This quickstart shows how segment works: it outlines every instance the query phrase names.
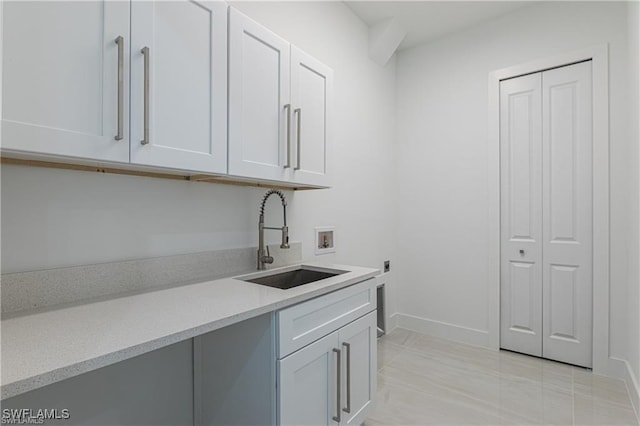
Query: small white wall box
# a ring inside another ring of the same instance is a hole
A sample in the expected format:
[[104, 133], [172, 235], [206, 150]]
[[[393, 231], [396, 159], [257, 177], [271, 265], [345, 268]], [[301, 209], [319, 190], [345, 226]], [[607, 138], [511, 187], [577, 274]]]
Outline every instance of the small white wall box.
[[335, 246], [335, 227], [316, 227], [315, 230], [316, 235], [315, 244], [315, 253], [316, 255], [328, 253], [332, 253], [336, 251]]

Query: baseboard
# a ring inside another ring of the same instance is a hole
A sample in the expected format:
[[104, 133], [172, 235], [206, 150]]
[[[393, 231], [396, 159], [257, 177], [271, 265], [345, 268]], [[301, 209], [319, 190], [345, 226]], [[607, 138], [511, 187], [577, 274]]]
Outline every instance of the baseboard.
[[386, 329], [386, 333], [390, 333], [391, 332], [398, 327], [398, 317], [400, 314], [396, 312], [388, 316], [387, 320]]
[[443, 322], [400, 313], [393, 314], [398, 327], [424, 334], [455, 341], [471, 345], [490, 348], [489, 333], [484, 330], [480, 330]]
[[628, 361], [616, 358], [609, 358], [611, 367], [610, 375], [624, 381], [626, 385], [637, 419], [640, 425], [640, 384], [633, 373], [631, 366]]

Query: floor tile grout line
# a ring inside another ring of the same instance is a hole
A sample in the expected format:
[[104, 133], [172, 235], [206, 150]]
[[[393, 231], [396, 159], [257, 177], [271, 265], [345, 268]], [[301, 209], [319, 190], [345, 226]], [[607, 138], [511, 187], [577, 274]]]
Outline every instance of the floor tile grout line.
[[388, 361], [384, 363], [383, 367], [387, 366], [393, 362], [399, 355], [407, 349], [407, 347], [403, 344], [398, 344], [391, 342], [387, 342], [384, 344], [389, 344], [393, 346], [395, 346], [399, 349], [399, 353], [398, 353], [391, 357]]
[[406, 351], [406, 347], [402, 346], [399, 352], [395, 354], [395, 355], [391, 357], [387, 365], [391, 365], [402, 353]]
[[576, 418], [575, 399], [575, 370], [572, 366], [571, 370], [571, 374], [572, 392], [572, 423], [574, 426], [576, 425], [576, 421], [575, 416]]

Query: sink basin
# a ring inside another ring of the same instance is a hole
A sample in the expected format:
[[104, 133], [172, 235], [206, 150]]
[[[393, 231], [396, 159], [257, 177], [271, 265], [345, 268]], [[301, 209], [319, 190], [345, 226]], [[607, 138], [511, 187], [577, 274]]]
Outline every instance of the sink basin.
[[267, 275], [262, 275], [255, 278], [248, 277], [240, 278], [244, 281], [267, 286], [282, 289], [289, 289], [339, 275], [348, 272], [346, 271], [313, 267], [308, 267], [302, 266], [293, 270]]

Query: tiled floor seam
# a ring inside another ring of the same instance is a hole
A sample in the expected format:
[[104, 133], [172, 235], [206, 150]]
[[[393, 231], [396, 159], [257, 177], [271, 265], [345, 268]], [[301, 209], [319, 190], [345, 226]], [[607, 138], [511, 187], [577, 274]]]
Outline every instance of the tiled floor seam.
[[572, 399], [572, 425], [576, 425], [576, 417], [575, 396], [575, 371], [572, 367], [571, 371], [571, 375], [572, 393], [571, 391]]
[[401, 353], [407, 349], [407, 347], [403, 345], [398, 344], [391, 342], [385, 342], [386, 345], [390, 345], [395, 347], [400, 350], [400, 352], [393, 356], [388, 360], [382, 364], [382, 366], [377, 370], [379, 371], [386, 366], [392, 363]]

